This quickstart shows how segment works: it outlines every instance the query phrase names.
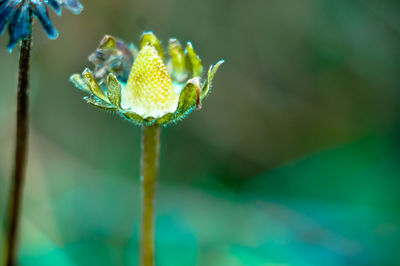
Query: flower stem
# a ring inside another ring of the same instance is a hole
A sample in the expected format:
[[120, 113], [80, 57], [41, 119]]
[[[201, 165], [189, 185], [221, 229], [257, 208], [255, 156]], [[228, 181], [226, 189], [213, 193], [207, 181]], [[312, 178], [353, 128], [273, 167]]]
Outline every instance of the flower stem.
[[142, 132], [142, 139], [141, 170], [141, 180], [142, 198], [141, 215], [139, 253], [139, 265], [144, 266], [154, 266], [154, 234], [155, 194], [156, 176], [157, 178], [159, 152], [160, 140], [160, 126], [149, 126], [147, 127], [143, 127]]
[[5, 256], [6, 264], [8, 266], [12, 266], [17, 264], [17, 245], [18, 229], [19, 225], [24, 182], [27, 157], [27, 152], [28, 142], [27, 138], [28, 134], [28, 126], [29, 118], [28, 114], [29, 102], [29, 73], [30, 61], [31, 39], [31, 33], [27, 38], [22, 41], [19, 64], [17, 102], [17, 116], [15, 153], [13, 174], [11, 182], [11, 188], [8, 201], [8, 212], [6, 216], [6, 224], [7, 228], [6, 235]]

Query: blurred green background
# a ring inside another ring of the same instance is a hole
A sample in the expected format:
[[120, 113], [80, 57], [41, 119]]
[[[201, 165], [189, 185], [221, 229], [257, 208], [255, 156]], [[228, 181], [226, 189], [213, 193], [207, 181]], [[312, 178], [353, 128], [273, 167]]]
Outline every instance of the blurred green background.
[[[203, 104], [203, 109], [177, 124], [163, 129], [157, 203], [156, 232], [156, 265], [234, 266], [239, 265], [400, 265], [400, 117], [400, 2], [396, 0], [251, 0], [247, 1], [231, 0], [82, 0], [86, 10], [77, 17], [65, 10], [61, 18], [50, 12], [54, 24], [61, 34], [57, 41], [49, 41], [36, 21], [35, 27], [32, 69], [30, 152], [23, 210], [20, 255], [21, 265], [137, 265], [140, 129], [114, 115], [92, 108], [81, 99], [84, 95], [67, 81], [70, 74], [80, 72], [89, 65], [87, 58], [106, 33], [137, 43], [142, 30], [151, 30], [166, 44], [169, 37], [177, 37], [181, 42], [192, 41], [206, 67], [223, 58], [226, 62], [217, 73], [212, 94]], [[9, 38], [4, 34], [0, 39], [0, 217], [3, 222], [12, 163], [18, 49], [9, 55], [5, 47]]]

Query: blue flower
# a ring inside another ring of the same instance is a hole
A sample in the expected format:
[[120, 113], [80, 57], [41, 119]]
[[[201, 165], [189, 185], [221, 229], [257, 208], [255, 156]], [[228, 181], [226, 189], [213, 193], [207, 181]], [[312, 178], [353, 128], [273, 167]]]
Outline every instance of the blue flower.
[[46, 4], [52, 8], [58, 15], [61, 15], [62, 8], [64, 7], [70, 10], [75, 14], [79, 14], [83, 8], [78, 0], [0, 0], [0, 36], [4, 31], [8, 24], [8, 26], [10, 37], [9, 43], [7, 47], [10, 52], [20, 40], [27, 38], [31, 31], [31, 14], [39, 20], [48, 36], [51, 39], [56, 39], [58, 36], [58, 32], [51, 23], [49, 17]]

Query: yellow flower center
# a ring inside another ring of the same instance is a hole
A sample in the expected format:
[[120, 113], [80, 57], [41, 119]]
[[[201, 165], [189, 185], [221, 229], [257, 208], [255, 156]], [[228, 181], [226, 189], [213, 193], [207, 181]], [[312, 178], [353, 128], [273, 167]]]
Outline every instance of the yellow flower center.
[[171, 113], [175, 112], [179, 98], [174, 89], [170, 76], [164, 63], [154, 47], [148, 43], [140, 51], [133, 65], [125, 88], [122, 93], [122, 99], [121, 104], [123, 109], [135, 112], [145, 118], [150, 116], [156, 118], [160, 117], [167, 113]]

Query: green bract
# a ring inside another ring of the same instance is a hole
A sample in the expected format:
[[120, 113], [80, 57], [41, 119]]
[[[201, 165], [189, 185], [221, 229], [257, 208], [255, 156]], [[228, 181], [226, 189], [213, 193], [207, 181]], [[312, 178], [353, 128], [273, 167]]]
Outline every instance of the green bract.
[[133, 44], [127, 45], [122, 41], [111, 36], [105, 36], [97, 49], [88, 59], [95, 65], [94, 71], [87, 68], [80, 74], [71, 75], [70, 79], [77, 88], [90, 94], [84, 98], [89, 104], [101, 109], [116, 112], [135, 124], [144, 126], [155, 125], [163, 125], [180, 120], [192, 111], [201, 107], [201, 103], [210, 91], [213, 78], [218, 68], [225, 61], [221, 60], [209, 68], [207, 78], [201, 82], [203, 67], [200, 59], [196, 54], [190, 41], [184, 50], [177, 39], [169, 39], [168, 56], [164, 53], [161, 43], [152, 32], [145, 32], [141, 38], [139, 49]]

